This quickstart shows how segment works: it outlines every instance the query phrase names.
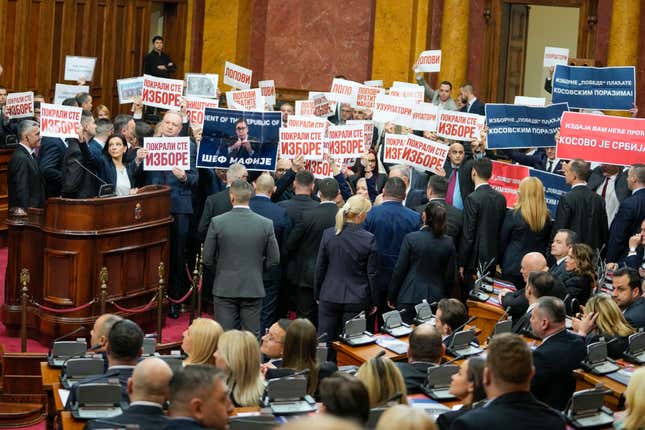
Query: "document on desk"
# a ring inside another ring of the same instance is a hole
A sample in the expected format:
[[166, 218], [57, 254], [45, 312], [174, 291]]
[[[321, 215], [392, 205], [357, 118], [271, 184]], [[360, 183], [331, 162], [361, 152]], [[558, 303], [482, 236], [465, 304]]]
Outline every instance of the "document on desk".
[[69, 397], [70, 391], [65, 389], [60, 389], [59, 387], [58, 392], [59, 396], [61, 400], [63, 407], [66, 405]]
[[376, 341], [377, 345], [390, 350], [394, 352], [399, 355], [406, 354], [408, 349], [408, 343], [404, 342], [392, 337], [383, 335], [385, 336], [378, 337]]

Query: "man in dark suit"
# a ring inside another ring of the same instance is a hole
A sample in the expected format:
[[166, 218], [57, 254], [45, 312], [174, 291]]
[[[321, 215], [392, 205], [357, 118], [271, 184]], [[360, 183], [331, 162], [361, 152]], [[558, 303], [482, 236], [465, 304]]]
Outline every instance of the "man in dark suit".
[[259, 155], [261, 150], [261, 142], [249, 137], [248, 134], [248, 126], [246, 122], [242, 117], [234, 123], [236, 134], [236, 136], [229, 140], [226, 152], [231, 158], [242, 159], [255, 155]]
[[[475, 185], [475, 189], [466, 199], [464, 203], [464, 222], [459, 255], [459, 268], [461, 277], [464, 281], [466, 289], [472, 289], [473, 279], [480, 264], [487, 265], [492, 262], [488, 270], [494, 271], [498, 261], [498, 253], [499, 247], [498, 240], [501, 228], [506, 212], [506, 200], [503, 195], [493, 189], [488, 183], [492, 173], [492, 162], [486, 158], [474, 160], [471, 176]], [[467, 291], [462, 292], [465, 298]]]
[[95, 163], [98, 165], [103, 157], [103, 149], [106, 144], [108, 139], [113, 132], [114, 128], [113, 124], [107, 119], [98, 119], [96, 122], [95, 134], [88, 144], [90, 152]]
[[[285, 210], [271, 201], [271, 196], [275, 188], [273, 177], [266, 173], [259, 176], [254, 183], [255, 189], [255, 196], [250, 199], [249, 206], [252, 211], [272, 221], [275, 235], [280, 250], [282, 250], [287, 237], [292, 226]], [[266, 294], [263, 300], [261, 320], [261, 333], [263, 333], [278, 319], [277, 314], [277, 310], [281, 277], [281, 265], [277, 265], [263, 272], [263, 277], [264, 288]]]
[[561, 197], [557, 207], [553, 230], [568, 229], [573, 230], [577, 234], [579, 242], [587, 244], [593, 249], [600, 249], [606, 244], [608, 236], [608, 228], [607, 215], [602, 197], [591, 190], [587, 185], [586, 179], [589, 175], [589, 166], [584, 160], [576, 159], [563, 165], [566, 181], [571, 187], [571, 191]]
[[587, 181], [589, 188], [601, 196], [604, 202], [609, 226], [611, 225], [621, 202], [631, 194], [630, 190], [627, 183], [627, 175], [622, 166], [602, 164], [592, 170], [590, 175]]
[[9, 209], [18, 208], [26, 209], [30, 207], [43, 208], [45, 201], [45, 185], [39, 168], [34, 156], [34, 151], [40, 144], [40, 130], [38, 125], [35, 121], [25, 120], [19, 124], [17, 132], [18, 132], [19, 144], [9, 160], [8, 171], [8, 203]]
[[645, 328], [645, 298], [642, 293], [641, 279], [637, 270], [628, 267], [624, 267], [614, 271], [612, 297], [622, 311], [628, 323], [636, 329]]
[[586, 358], [586, 344], [583, 338], [566, 330], [565, 323], [566, 313], [563, 301], [554, 297], [547, 296], [539, 299], [537, 304], [531, 313], [530, 322], [533, 333], [542, 340], [541, 345], [533, 351], [535, 372], [530, 391], [539, 399], [555, 409], [564, 410], [575, 389], [575, 382], [573, 370], [579, 368], [581, 363]]
[[321, 202], [318, 206], [303, 211], [300, 218], [291, 232], [286, 242], [287, 253], [293, 256], [292, 260], [298, 270], [290, 273], [289, 282], [296, 287], [295, 294], [296, 314], [298, 318], [305, 318], [315, 323], [318, 322], [313, 290], [315, 267], [322, 237], [324, 230], [335, 225], [335, 220], [338, 209], [336, 202], [340, 191], [338, 182], [332, 178], [324, 178], [318, 182], [318, 191]]
[[565, 421], [562, 415], [536, 399], [530, 391], [531, 379], [534, 373], [531, 351], [526, 343], [520, 336], [513, 334], [501, 334], [493, 338], [488, 346], [483, 378], [484, 389], [489, 400], [485, 406], [473, 409], [457, 418], [451, 427], [452, 430], [510, 430], [520, 428], [528, 430], [565, 430]]
[[567, 229], [561, 229], [556, 231], [556, 234], [554, 235], [550, 249], [550, 256], [553, 261], [548, 271], [558, 278], [563, 282], [567, 280], [570, 275], [566, 268], [566, 260], [573, 244], [577, 243], [577, 235], [574, 231]]
[[457, 299], [451, 298], [444, 298], [439, 301], [437, 305], [437, 310], [435, 316], [435, 325], [442, 338], [444, 345], [449, 346], [452, 340], [454, 332], [458, 329], [462, 330], [464, 325], [468, 319], [468, 312], [465, 305]]
[[63, 183], [61, 191], [62, 197], [71, 198], [91, 198], [96, 196], [98, 189], [95, 175], [98, 167], [92, 154], [89, 147], [89, 143], [96, 133], [96, 124], [91, 112], [84, 110], [81, 116], [81, 132], [78, 139], [74, 138], [67, 139], [68, 146], [65, 152], [63, 163]]
[[163, 410], [163, 405], [167, 400], [170, 381], [173, 375], [172, 371], [165, 361], [156, 357], [149, 357], [139, 362], [134, 369], [132, 376], [128, 381], [127, 387], [130, 399], [130, 406], [122, 415], [108, 419], [101, 419], [89, 421], [85, 426], [86, 430], [117, 427], [129, 425], [138, 425], [140, 430], [161, 430], [168, 422]]
[[546, 157], [545, 164], [543, 170], [550, 173], [559, 174], [563, 174], [562, 169], [563, 160], [556, 157], [556, 146], [545, 148]]
[[630, 237], [639, 232], [641, 223], [645, 218], [645, 165], [638, 164], [631, 167], [627, 174], [627, 185], [632, 195], [624, 199], [621, 203], [610, 227], [606, 259], [608, 263], [617, 262], [624, 253]]
[[474, 90], [472, 84], [468, 83], [464, 83], [460, 88], [460, 96], [464, 105], [459, 111], [481, 115], [485, 115], [485, 107], [483, 103], [477, 99], [477, 98], [474, 94]]
[[264, 270], [279, 264], [280, 258], [278, 246], [271, 220], [252, 212], [248, 206], [252, 193], [252, 186], [246, 180], [236, 180], [231, 184], [230, 191], [233, 210], [212, 219], [204, 244], [203, 264], [215, 272], [213, 288], [215, 318], [225, 330], [240, 329], [252, 332], [259, 338], [262, 301], [265, 295], [262, 277]]
[[210, 365], [190, 365], [176, 371], [170, 381], [169, 400], [170, 404], [169, 411], [169, 421], [164, 430], [201, 430], [205, 429], [220, 430], [228, 429], [229, 416], [233, 413], [234, 408], [229, 396], [229, 388], [226, 384], [226, 375], [220, 370]]
[[388, 178], [399, 178], [404, 182], [406, 195], [403, 201], [403, 205], [408, 208], [413, 209], [419, 206], [419, 205], [427, 203], [427, 199], [424, 191], [419, 189], [415, 189], [411, 187], [411, 180], [410, 176], [411, 172], [411, 168], [405, 165], [397, 165], [391, 166], [388, 174]]
[[427, 376], [427, 369], [439, 365], [446, 348], [442, 342], [441, 336], [437, 329], [430, 324], [425, 323], [417, 326], [411, 334], [409, 338], [408, 358], [407, 362], [398, 362], [396, 363], [405, 381], [408, 394], [412, 394], [421, 392], [420, 387], [426, 384]]
[[463, 205], [466, 198], [474, 189], [474, 185], [471, 174], [473, 160], [466, 160], [464, 145], [458, 142], [456, 142], [450, 145], [448, 156], [444, 165], [445, 176], [448, 180], [448, 184], [446, 192], [446, 202], [459, 210], [463, 210]]
[[[452, 238], [456, 248], [459, 244], [463, 225], [463, 216], [462, 211], [447, 203], [445, 198], [449, 182], [444, 176], [434, 175], [428, 179], [427, 192], [428, 203], [433, 202], [439, 203], [446, 211], [446, 234]], [[414, 209], [420, 214], [424, 213], [427, 204], [423, 204]]]
[[[513, 318], [512, 332], [521, 335], [525, 335], [531, 337], [536, 337], [532, 331], [530, 321], [532, 311], [537, 305], [539, 298], [545, 296], [555, 296], [554, 291], [557, 283], [559, 282], [553, 275], [546, 271], [533, 271], [529, 273], [526, 287], [522, 289], [528, 306], [525, 312], [517, 318]], [[566, 293], [566, 290], [562, 284], [561, 287]]]
[[62, 138], [47, 137], [43, 137], [41, 143], [38, 159], [39, 167], [42, 175], [45, 181], [46, 193], [46, 197], [60, 197], [63, 181], [63, 160], [67, 148], [67, 144]]

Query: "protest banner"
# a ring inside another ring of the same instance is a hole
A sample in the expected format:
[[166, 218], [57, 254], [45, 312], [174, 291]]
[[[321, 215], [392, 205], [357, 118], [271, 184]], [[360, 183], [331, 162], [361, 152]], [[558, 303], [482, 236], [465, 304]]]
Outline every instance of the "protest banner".
[[347, 120], [346, 125], [362, 124], [364, 128], [364, 141], [363, 152], [366, 153], [368, 149], [372, 146], [374, 127], [374, 123], [369, 120]]
[[501, 149], [543, 147], [552, 147], [556, 145], [554, 137], [560, 126], [560, 120], [563, 112], [568, 111], [567, 103], [554, 104], [547, 107], [535, 107], [506, 104], [494, 104], [488, 103], [485, 107], [487, 124], [489, 128], [487, 139], [488, 149]]
[[304, 128], [309, 128], [326, 129], [330, 123], [324, 118], [315, 117], [309, 116], [289, 115], [287, 121], [287, 127]]
[[258, 86], [261, 90], [261, 94], [265, 99], [265, 103], [273, 107], [276, 103], [276, 93], [275, 84], [274, 80], [264, 80], [258, 82]]
[[307, 160], [322, 160], [324, 153], [324, 148], [325, 130], [318, 128], [301, 128], [289, 127], [280, 129], [279, 154], [281, 158], [292, 159], [302, 155]]
[[379, 94], [385, 94], [385, 89], [377, 87], [372, 87], [365, 85], [360, 85], [358, 88], [356, 106], [366, 108], [373, 109], [375, 105], [376, 101], [376, 96]]
[[439, 173], [442, 169], [449, 151], [449, 147], [445, 144], [420, 137], [412, 134], [408, 134], [406, 143], [401, 156], [401, 162], [417, 169], [429, 171], [435, 173]]
[[414, 130], [431, 131], [433, 132], [437, 130], [439, 107], [431, 103], [418, 103], [413, 106], [412, 122], [410, 127]]
[[635, 104], [635, 70], [634, 66], [624, 67], [581, 67], [561, 65], [556, 65], [552, 81], [552, 103], [568, 102], [570, 108], [587, 109], [630, 110]]
[[55, 86], [54, 104], [60, 105], [66, 99], [70, 98], [74, 98], [77, 94], [82, 93], [89, 93], [89, 86], [85, 85], [73, 85], [61, 84], [57, 83]]
[[336, 158], [353, 158], [360, 157], [365, 153], [364, 142], [364, 125], [361, 123], [357, 124], [338, 126], [329, 126], [327, 130], [327, 138], [329, 155]]
[[479, 138], [483, 127], [485, 123], [485, 117], [480, 115], [454, 111], [439, 111], [439, 121], [437, 129], [437, 134], [439, 137], [456, 140], [467, 141]]
[[564, 176], [536, 169], [529, 168], [529, 172], [530, 176], [538, 178], [543, 184], [545, 191], [545, 199], [552, 218], [555, 219], [556, 211], [560, 198], [570, 190], [570, 186], [566, 183], [566, 179]]
[[373, 121], [386, 123], [389, 122], [403, 126], [410, 127], [412, 120], [413, 109], [415, 102], [410, 99], [390, 96], [390, 95], [380, 94], [376, 96], [376, 101], [373, 113]]
[[383, 80], [369, 80], [363, 82], [364, 85], [372, 87], [377, 87], [382, 88], [384, 87]]
[[424, 98], [424, 87], [414, 84], [410, 84], [410, 86], [407, 85], [405, 86], [402, 85], [390, 88], [389, 93], [390, 96], [404, 98], [412, 100], [416, 102], [423, 102]]
[[277, 158], [279, 135], [279, 129], [282, 122], [281, 112], [259, 112], [235, 110], [216, 108], [205, 108], [202, 140], [198, 150], [197, 167], [210, 168], [228, 168], [231, 164], [238, 163], [243, 164], [248, 170], [274, 171]]
[[546, 105], [546, 99], [541, 97], [533, 97], [519, 96], [515, 96], [514, 101], [514, 105], [520, 105], [538, 107], [542, 107]]
[[133, 103], [136, 96], [141, 97], [143, 88], [143, 77], [135, 77], [131, 78], [121, 79], [117, 80], [117, 88], [119, 100], [119, 104], [124, 104]]
[[398, 164], [402, 163], [401, 155], [402, 155], [408, 139], [407, 135], [394, 134], [386, 133], [384, 140], [384, 149], [383, 162], [388, 163]]
[[143, 75], [143, 85], [141, 98], [144, 105], [170, 110], [179, 109], [183, 95], [183, 88], [184, 82], [180, 80], [161, 78], [148, 75]]
[[543, 67], [549, 67], [554, 66], [559, 64], [563, 65], [567, 65], [568, 60], [569, 56], [569, 49], [567, 48], [549, 47], [545, 47], [544, 54]]
[[11, 119], [28, 118], [34, 116], [34, 92], [22, 92], [20, 93], [11, 93], [7, 95], [6, 102], [3, 112]]
[[357, 102], [357, 98], [358, 90], [361, 85], [362, 84], [344, 79], [334, 78], [332, 82], [331, 88], [327, 97], [331, 100], [341, 103], [346, 103], [355, 106]]
[[42, 103], [41, 105], [40, 126], [41, 137], [78, 138], [81, 131], [81, 120], [82, 108]]
[[185, 93], [186, 97], [211, 98], [217, 98], [217, 91], [219, 78], [218, 74], [207, 74], [185, 73], [186, 86]]
[[190, 137], [144, 137], [143, 148], [149, 150], [144, 161], [144, 171], [169, 171], [174, 168], [178, 168], [185, 171], [190, 169]]
[[252, 70], [243, 67], [227, 61], [226, 60], [225, 65], [223, 83], [237, 89], [243, 90], [252, 88], [251, 87]]
[[[336, 111], [337, 107], [337, 101], [330, 99], [328, 92], [309, 92], [308, 97], [309, 100], [314, 101], [314, 112], [316, 111], [315, 102], [320, 96], [324, 96], [328, 103], [329, 110], [326, 116], [328, 117], [334, 115]], [[322, 101], [320, 100], [317, 102], [322, 103]]]
[[334, 114], [330, 106], [329, 100], [327, 98], [324, 94], [319, 94], [312, 97], [312, 101], [314, 102], [314, 116], [321, 117], [328, 117]]
[[441, 50], [430, 50], [426, 51], [423, 51], [419, 56], [414, 66], [413, 65], [413, 70], [417, 72], [439, 72], [441, 63]]
[[92, 81], [92, 80], [97, 58], [93, 57], [66, 56], [65, 61], [64, 80], [69, 81]]
[[255, 89], [232, 91], [226, 92], [227, 107], [230, 109], [239, 110], [262, 111], [264, 110], [264, 98], [261, 93], [261, 89], [255, 87]]
[[333, 177], [331, 166], [327, 160], [316, 161], [312, 160], [305, 161], [305, 169], [313, 174], [314, 178], [319, 179], [328, 178]]
[[315, 102], [312, 100], [295, 100], [295, 115], [304, 116], [314, 116], [315, 108]]
[[573, 112], [565, 112], [562, 118], [559, 139], [557, 143], [557, 157], [565, 159], [581, 158], [589, 162], [594, 162], [618, 165], [629, 165], [637, 163], [645, 163], [645, 119], [577, 113]]
[[202, 127], [204, 119], [204, 112], [205, 108], [218, 108], [218, 99], [214, 99], [191, 97], [183, 97], [186, 102], [186, 106], [187, 116], [192, 127], [193, 126]]

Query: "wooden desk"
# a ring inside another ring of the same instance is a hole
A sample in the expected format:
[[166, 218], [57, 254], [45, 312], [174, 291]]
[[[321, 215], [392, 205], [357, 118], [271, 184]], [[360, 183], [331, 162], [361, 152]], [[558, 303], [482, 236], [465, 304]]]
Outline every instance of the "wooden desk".
[[62, 429], [65, 430], [83, 430], [85, 425], [86, 421], [80, 420], [76, 420], [69, 411], [61, 411], [60, 415], [61, 419]]
[[574, 375], [576, 379], [576, 391], [593, 388], [598, 384], [602, 384], [607, 390], [611, 391], [610, 395], [605, 397], [605, 404], [613, 410], [615, 411], [624, 409], [624, 394], [626, 390], [626, 386], [605, 376], [595, 374], [579, 369], [574, 371]]
[[478, 318], [473, 323], [477, 328], [481, 330], [477, 336], [479, 343], [483, 345], [492, 334], [495, 326], [501, 316], [503, 315], [504, 311], [501, 307], [488, 303], [469, 300], [467, 302], [468, 313], [470, 317], [474, 316]]
[[[407, 354], [397, 354], [374, 343], [366, 345], [355, 347], [350, 346], [340, 341], [333, 341], [332, 347], [337, 351], [337, 362], [338, 366], [353, 365], [359, 366], [375, 356], [382, 351], [385, 351], [385, 357], [389, 358], [395, 361], [402, 361], [407, 359]], [[409, 339], [409, 335], [398, 339], [404, 342], [408, 343]], [[376, 338], [384, 336], [381, 334], [375, 334]]]
[[48, 430], [52, 430], [54, 427], [54, 420], [59, 409], [56, 406], [54, 391], [56, 393], [60, 385], [60, 369], [50, 368], [47, 362], [40, 362], [41, 377], [43, 390], [47, 396], [46, 413], [46, 425]]

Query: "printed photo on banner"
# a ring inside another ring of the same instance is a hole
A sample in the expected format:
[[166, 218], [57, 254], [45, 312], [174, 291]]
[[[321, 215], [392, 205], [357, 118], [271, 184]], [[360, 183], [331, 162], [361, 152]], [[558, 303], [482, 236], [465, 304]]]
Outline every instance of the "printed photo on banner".
[[223, 83], [237, 89], [243, 90], [252, 88], [251, 87], [252, 70], [243, 67], [227, 61], [226, 60], [225, 65]]
[[327, 98], [324, 94], [316, 94], [311, 99], [314, 104], [314, 116], [320, 117], [324, 117], [326, 118], [334, 115], [334, 111], [331, 109], [329, 100]]
[[264, 98], [261, 93], [261, 89], [255, 87], [255, 89], [232, 91], [226, 92], [227, 107], [230, 109], [239, 110], [260, 111], [264, 110]]
[[215, 74], [198, 74], [188, 73], [185, 75], [186, 85], [185, 95], [189, 97], [210, 98], [217, 98], [217, 92], [219, 75]]
[[480, 115], [454, 111], [447, 111], [439, 110], [439, 121], [437, 129], [437, 134], [439, 137], [456, 140], [467, 141], [479, 138], [485, 122], [485, 117]]
[[413, 112], [415, 101], [411, 99], [391, 96], [383, 94], [377, 95], [373, 115], [373, 121], [378, 122], [391, 122], [395, 124], [407, 127], [411, 127]]
[[274, 80], [264, 80], [258, 82], [258, 86], [261, 90], [261, 94], [265, 99], [265, 103], [273, 107], [276, 103], [276, 93], [275, 84]]
[[198, 150], [197, 167], [210, 168], [228, 168], [231, 164], [240, 163], [250, 170], [274, 171], [277, 158], [280, 125], [281, 125], [281, 112], [260, 112], [224, 109], [218, 108], [206, 108], [203, 127], [203, 136]]
[[386, 133], [384, 140], [384, 147], [383, 162], [388, 163], [398, 164], [402, 163], [402, 155], [406, 145], [408, 139], [407, 135], [396, 134]]
[[408, 134], [406, 144], [401, 156], [401, 162], [417, 169], [438, 173], [442, 170], [449, 150], [448, 146], [441, 142], [437, 142], [417, 136], [412, 134]]
[[423, 51], [419, 56], [414, 66], [413, 65], [413, 70], [417, 72], [439, 72], [441, 63], [441, 50], [430, 50], [426, 51]]
[[92, 81], [97, 58], [92, 57], [66, 56], [65, 63], [64, 80], [69, 81]]
[[41, 137], [78, 138], [81, 131], [81, 119], [82, 109], [79, 107], [75, 107], [41, 103], [40, 128]]
[[184, 97], [186, 104], [187, 115], [191, 125], [201, 127], [204, 121], [204, 112], [205, 108], [218, 108], [218, 99], [211, 99], [191, 97]]
[[336, 158], [362, 157], [365, 152], [364, 141], [364, 125], [361, 123], [357, 124], [338, 126], [330, 126], [327, 130], [327, 137], [329, 156]]
[[7, 95], [6, 102], [3, 113], [9, 116], [10, 119], [29, 118], [34, 116], [34, 92], [22, 92], [20, 93], [11, 93]]
[[315, 108], [315, 104], [313, 100], [295, 100], [295, 115], [302, 116], [314, 116]]
[[305, 162], [305, 169], [311, 172], [316, 179], [321, 179], [326, 178], [333, 177], [332, 167], [327, 159], [319, 161], [309, 160]]
[[66, 99], [70, 98], [74, 98], [77, 94], [82, 93], [89, 93], [89, 86], [85, 85], [70, 85], [57, 83], [55, 86], [54, 104], [60, 105]]
[[[316, 111], [316, 100], [319, 96], [323, 96], [327, 101], [329, 106], [329, 110], [325, 117], [333, 116], [337, 109], [337, 102], [331, 99], [328, 92], [316, 92], [310, 91], [308, 94], [308, 100], [314, 101], [314, 114]], [[323, 100], [318, 100], [318, 103], [323, 103]], [[322, 112], [322, 107], [321, 110]]]
[[439, 106], [429, 103], [418, 103], [413, 106], [413, 111], [411, 125], [412, 130], [430, 131], [433, 132], [437, 130], [438, 120]]
[[183, 80], [168, 79], [156, 77], [149, 75], [143, 75], [142, 102], [144, 105], [168, 110], [179, 109], [183, 95], [183, 88], [184, 84]]
[[569, 56], [569, 49], [567, 48], [549, 47], [545, 47], [544, 56], [543, 67], [549, 67], [557, 65], [567, 65]]
[[190, 137], [145, 137], [143, 147], [149, 151], [144, 160], [144, 171], [170, 171], [174, 168], [178, 168], [184, 170], [190, 170]]
[[299, 156], [303, 156], [305, 160], [322, 160], [324, 153], [325, 130], [320, 128], [304, 128], [288, 127], [280, 129], [280, 133], [279, 152], [280, 158], [293, 159]]
[[560, 127], [560, 122], [563, 112], [569, 111], [566, 103], [553, 104], [547, 107], [534, 107], [506, 104], [495, 104], [487, 103], [485, 107], [487, 125], [489, 129], [487, 137], [488, 149], [530, 148], [535, 147], [552, 147], [556, 145], [554, 137]]
[[121, 79], [117, 80], [117, 88], [119, 100], [119, 104], [128, 104], [134, 102], [135, 97], [141, 97], [143, 89], [143, 77], [132, 77], [134, 78]]
[[629, 110], [633, 108], [635, 101], [635, 70], [634, 66], [624, 67], [584, 67], [556, 65], [552, 81], [552, 103], [568, 102], [570, 108], [582, 109], [615, 110]]
[[557, 157], [565, 159], [581, 158], [589, 162], [594, 162], [618, 165], [645, 163], [645, 119], [570, 112], [565, 112], [562, 117], [559, 138], [557, 145]]

